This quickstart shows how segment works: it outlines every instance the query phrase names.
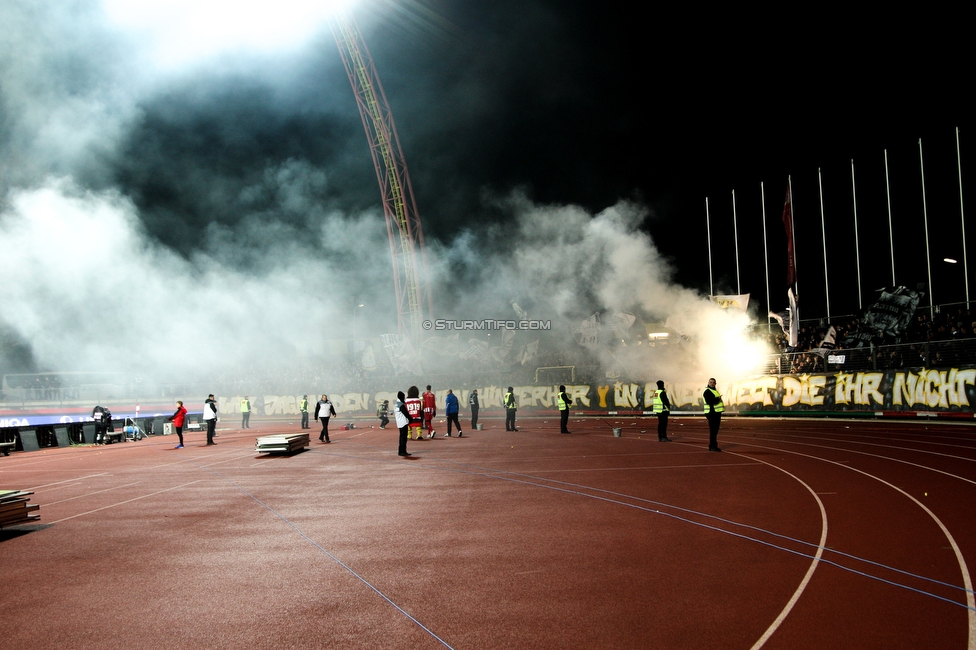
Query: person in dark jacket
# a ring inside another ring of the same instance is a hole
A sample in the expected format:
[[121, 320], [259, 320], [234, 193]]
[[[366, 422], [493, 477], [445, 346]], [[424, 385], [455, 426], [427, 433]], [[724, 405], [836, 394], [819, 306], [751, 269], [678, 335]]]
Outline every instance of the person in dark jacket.
[[405, 404], [406, 397], [402, 390], [397, 393], [397, 400], [394, 407], [394, 415], [397, 426], [399, 430], [399, 440], [398, 455], [403, 457], [411, 455], [406, 451], [406, 442], [408, 438], [408, 430], [411, 420], [410, 414]]
[[451, 437], [451, 431], [452, 421], [457, 428], [458, 437], [463, 437], [461, 426], [458, 419], [459, 413], [459, 403], [456, 395], [453, 394], [453, 390], [449, 388], [445, 401], [445, 408], [447, 420], [447, 437]]
[[658, 433], [659, 441], [666, 442], [671, 442], [671, 439], [667, 437], [668, 420], [671, 407], [671, 404], [665, 389], [665, 385], [663, 380], [657, 380], [657, 389], [654, 394], [652, 407], [653, 413], [658, 417]]
[[203, 409], [204, 413], [203, 417], [207, 425], [207, 445], [213, 445], [217, 444], [213, 441], [216, 431], [216, 424], [218, 420], [217, 414], [218, 412], [215, 401], [214, 395], [211, 393], [205, 401]]
[[299, 406], [301, 414], [301, 429], [309, 429], [309, 417], [308, 400], [307, 395], [303, 395]]
[[319, 440], [327, 443], [331, 442], [329, 438], [328, 427], [330, 417], [336, 415], [334, 407], [328, 399], [327, 395], [323, 394], [321, 399], [317, 403], [315, 409], [314, 417], [322, 422], [322, 429]]
[[725, 409], [721, 394], [716, 389], [716, 380], [710, 377], [707, 388], [703, 392], [704, 411], [709, 427], [709, 451], [721, 452], [717, 444], [717, 434], [720, 427], [722, 415]]
[[568, 421], [570, 409], [572, 401], [566, 392], [565, 386], [560, 384], [557, 396], [557, 404], [560, 414], [560, 434], [568, 434], [572, 433], [568, 429]]
[[506, 431], [518, 431], [516, 424], [517, 400], [515, 396], [513, 387], [509, 386], [503, 398], [503, 405], [506, 409]]
[[480, 405], [477, 389], [473, 389], [469, 397], [469, 404], [471, 412], [471, 429], [476, 430], [477, 428], [478, 416]]

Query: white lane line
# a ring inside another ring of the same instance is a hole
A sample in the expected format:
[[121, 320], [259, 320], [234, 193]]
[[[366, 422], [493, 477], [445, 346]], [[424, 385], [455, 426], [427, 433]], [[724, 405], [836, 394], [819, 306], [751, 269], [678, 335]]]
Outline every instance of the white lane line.
[[194, 481], [137, 497], [113, 504], [85, 512], [79, 513], [49, 523], [55, 524], [79, 517], [91, 514], [104, 510], [133, 502], [139, 500], [147, 498], [192, 485], [204, 481], [200, 479]]
[[101, 493], [133, 486], [139, 484], [139, 482], [132, 483], [104, 489], [93, 492], [86, 492], [83, 494], [52, 502], [45, 502], [43, 506], [47, 507], [73, 500], [90, 496]]
[[827, 537], [828, 528], [826, 511], [823, 503], [817, 494], [807, 483], [787, 470], [762, 460], [758, 461], [786, 474], [805, 487], [814, 498], [820, 510], [822, 523], [822, 533], [813, 559], [806, 573], [784, 608], [763, 634], [752, 647], [752, 650], [758, 650], [771, 638], [789, 614], [805, 590], [818, 566], [824, 550]]
[[[976, 598], [973, 591], [973, 585], [967, 564], [957, 543], [948, 529], [935, 513], [917, 499], [901, 488], [879, 477], [857, 468], [846, 465], [840, 462], [812, 455], [794, 451], [750, 443], [739, 443], [747, 446], [778, 451], [782, 453], [788, 453], [840, 466], [875, 480], [895, 490], [909, 499], [930, 516], [946, 537], [955, 555], [961, 574], [966, 595], [968, 623], [968, 650], [976, 650]], [[810, 446], [837, 451], [843, 451], [901, 463], [929, 470], [971, 483], [976, 482], [950, 473], [910, 462], [869, 453], [850, 450], [841, 450], [830, 447], [805, 444], [803, 446]]]
[[624, 467], [602, 468], [580, 468], [576, 469], [532, 470], [533, 474], [575, 473], [592, 472], [619, 471], [653, 470], [664, 469], [686, 469], [711, 468], [753, 466], [759, 466], [760, 461], [745, 463], [730, 463], [708, 464], [657, 466], [644, 466]]
[[109, 476], [111, 473], [106, 472], [97, 474], [74, 478], [32, 487], [25, 489], [28, 490], [35, 490], [63, 484], [75, 481], [81, 481], [87, 479], [105, 476]]

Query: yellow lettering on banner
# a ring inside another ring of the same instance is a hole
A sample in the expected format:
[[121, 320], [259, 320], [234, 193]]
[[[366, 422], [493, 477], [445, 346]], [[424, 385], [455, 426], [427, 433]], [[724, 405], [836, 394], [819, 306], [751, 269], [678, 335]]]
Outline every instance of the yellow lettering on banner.
[[484, 388], [481, 397], [481, 407], [486, 408], [498, 406], [499, 407], [503, 406], [503, 392], [501, 388], [492, 385]]
[[617, 381], [614, 386], [614, 403], [616, 407], [630, 407], [638, 405], [636, 396], [637, 384], [623, 384]]
[[549, 408], [552, 406], [550, 395], [550, 392], [554, 393], [558, 391], [558, 386], [555, 391], [549, 387], [544, 386], [540, 387], [533, 387], [531, 400], [532, 406], [537, 404], [542, 407]]
[[239, 413], [239, 407], [240, 401], [244, 398], [235, 396], [230, 398], [222, 398], [224, 397], [217, 398], [218, 408], [218, 412], [221, 414], [234, 414], [234, 405], [237, 405], [237, 409]]
[[589, 395], [591, 388], [589, 385], [575, 385], [567, 387], [567, 391], [574, 405], [578, 403], [585, 407], [589, 407], [591, 403]]
[[884, 406], [884, 395], [878, 390], [883, 380], [884, 376], [884, 372], [870, 372], [868, 373], [862, 373], [861, 390], [860, 398], [857, 404], [870, 405], [872, 399], [876, 405]]
[[[389, 409], [392, 414], [396, 401], [396, 392], [385, 392], [381, 391], [374, 394], [374, 401], [377, 407], [386, 399], [389, 403]], [[311, 403], [310, 405], [310, 411], [311, 409]]]
[[[433, 391], [435, 396], [435, 407], [439, 412], [443, 413], [446, 409], [446, 403], [447, 389], [441, 390]], [[424, 390], [421, 393], [421, 400], [423, 394]]]
[[924, 402], [931, 408], [936, 407], [939, 403], [940, 395], [941, 391], [938, 389], [941, 385], [942, 376], [940, 372], [936, 370], [929, 370], [926, 375], [924, 385], [926, 393]]
[[284, 403], [283, 408], [283, 412], [289, 414], [297, 414], [298, 410], [295, 396], [287, 396]]
[[747, 380], [733, 385], [734, 389], [734, 398], [729, 402], [736, 404], [752, 404], [762, 400], [762, 398], [756, 399], [755, 383]]
[[826, 385], [827, 378], [825, 375], [809, 376], [808, 387], [808, 394], [809, 404], [813, 406], [821, 406], [824, 402], [824, 392]]
[[645, 383], [643, 404], [638, 405], [643, 409], [651, 408], [653, 404], [653, 397], [657, 390], [656, 382], [652, 383]]
[[670, 396], [674, 408], [686, 405], [702, 405], [701, 395], [703, 391], [691, 384], [682, 384], [674, 387], [674, 395]]
[[610, 388], [607, 384], [606, 386], [598, 386], [597, 390], [599, 398], [599, 408], [607, 408], [606, 396]]
[[783, 392], [782, 405], [787, 407], [792, 406], [800, 402], [802, 391], [802, 386], [800, 381], [796, 378], [791, 376], [783, 377]]
[[852, 385], [851, 387], [853, 376], [845, 373], [837, 373], [835, 376], [835, 404], [839, 405], [844, 404], [849, 404], [851, 400], [850, 395], [854, 388]]
[[894, 375], [892, 387], [892, 404], [899, 406], [903, 405], [903, 400], [907, 401], [909, 406], [914, 405], [914, 397], [912, 388], [907, 385], [906, 378], [906, 373], [902, 372], [898, 372]]
[[947, 377], [947, 371], [940, 371], [940, 384], [939, 399], [938, 403], [940, 407], [948, 408], [950, 401], [954, 401], [952, 397], [954, 387], [953, 382], [949, 381]]
[[533, 386], [516, 386], [514, 391], [520, 408], [524, 405], [527, 406], [531, 406]]
[[967, 369], [957, 371], [955, 380], [956, 386], [956, 395], [958, 402], [957, 406], [968, 406], [969, 402], [966, 390], [966, 384], [976, 384], [976, 369]]

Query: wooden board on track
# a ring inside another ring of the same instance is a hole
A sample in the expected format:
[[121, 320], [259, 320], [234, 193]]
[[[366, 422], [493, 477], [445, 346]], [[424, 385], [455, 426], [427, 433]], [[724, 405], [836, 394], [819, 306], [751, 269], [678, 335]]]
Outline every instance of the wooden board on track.
[[284, 434], [263, 436], [256, 439], [256, 451], [260, 453], [292, 453], [310, 445], [309, 436], [306, 432], [301, 434]]
[[38, 504], [29, 504], [29, 497], [34, 492], [16, 491], [7, 491], [0, 491], [0, 529], [11, 526], [21, 525], [35, 521], [39, 519], [39, 514], [30, 514], [40, 508]]

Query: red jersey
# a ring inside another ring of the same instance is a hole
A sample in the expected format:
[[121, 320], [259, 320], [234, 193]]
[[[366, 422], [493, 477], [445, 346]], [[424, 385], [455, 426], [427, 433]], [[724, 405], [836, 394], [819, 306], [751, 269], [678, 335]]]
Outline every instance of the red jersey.
[[419, 423], [421, 420], [421, 414], [422, 406], [420, 398], [407, 398], [404, 403], [410, 416], [411, 422]]
[[425, 414], [429, 414], [429, 416], [433, 416], [436, 412], [436, 400], [435, 395], [431, 392], [425, 392], [422, 396], [423, 410]]

